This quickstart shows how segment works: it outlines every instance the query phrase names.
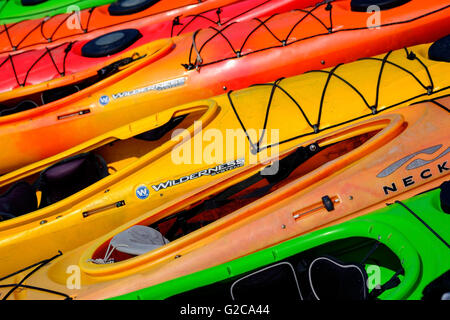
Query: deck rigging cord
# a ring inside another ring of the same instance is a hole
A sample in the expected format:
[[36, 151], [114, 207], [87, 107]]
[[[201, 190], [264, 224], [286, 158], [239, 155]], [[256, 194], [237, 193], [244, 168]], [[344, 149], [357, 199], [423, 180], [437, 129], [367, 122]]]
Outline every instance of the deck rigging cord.
[[51, 290], [44, 288], [33, 286], [24, 285], [23, 283], [36, 272], [43, 267], [64, 254], [60, 251], [58, 251], [58, 254], [48, 259], [43, 260], [24, 268], [4, 277], [0, 278], [0, 281], [3, 281], [7, 279], [23, 272], [32, 268], [34, 268], [19, 281], [18, 283], [14, 284], [0, 285], [0, 288], [7, 288], [12, 287], [8, 292], [1, 300], [7, 300], [10, 295], [19, 288], [23, 288], [35, 290], [53, 294], [62, 296], [66, 298], [66, 300], [72, 299], [70, 296], [64, 293]]
[[[75, 42], [67, 43], [51, 48], [46, 47], [44, 53], [37, 58], [31, 65], [25, 74], [24, 78], [19, 80], [19, 76], [15, 66], [14, 57], [21, 55], [25, 53], [20, 53], [16, 55], [8, 55], [0, 64], [0, 69], [8, 63], [10, 63], [16, 82], [19, 87], [25, 87], [30, 74], [38, 63], [48, 56], [51, 61], [51, 65], [59, 75], [61, 77], [66, 76], [67, 56]], [[119, 71], [119, 68], [127, 65], [146, 57], [147, 54], [140, 55], [138, 52], [130, 52], [130, 56], [114, 62], [109, 65], [105, 66], [98, 71], [99, 81], [114, 73]], [[53, 52], [65, 46], [64, 55], [62, 58], [62, 62], [56, 60], [52, 52]], [[59, 67], [58, 64], [62, 64]]]
[[[278, 36], [268, 27], [268, 23], [276, 17], [280, 15], [280, 13], [273, 14], [263, 20], [255, 18], [249, 21], [256, 21], [257, 25], [249, 31], [249, 33], [244, 37], [239, 49], [236, 49], [226, 35], [226, 31], [236, 24], [237, 22], [230, 23], [224, 27], [219, 29], [214, 27], [202, 29], [201, 32], [208, 32], [208, 30], [213, 30], [212, 34], [204, 40], [201, 44], [197, 43], [198, 34], [193, 38], [188, 57], [188, 63], [181, 64], [187, 70], [192, 70], [229, 60], [243, 57], [255, 53], [275, 48], [279, 48], [320, 36], [342, 32], [364, 30], [374, 28], [366, 26], [351, 28], [342, 28], [335, 31], [333, 27], [333, 2], [336, 0], [325, 0], [308, 9], [297, 9], [291, 11], [302, 14], [285, 37]], [[220, 36], [232, 51], [232, 55], [215, 60], [207, 61], [206, 57], [201, 57], [201, 53], [212, 40]], [[278, 44], [254, 49], [243, 54], [244, 47], [251, 37], [259, 28], [264, 28], [273, 38]], [[307, 36], [299, 38], [295, 37], [290, 42], [289, 40], [294, 31], [309, 17], [316, 20], [322, 26], [325, 31], [323, 33], [311, 34]], [[382, 28], [394, 25], [408, 23], [428, 16], [450, 8], [450, 4], [446, 6], [411, 19], [383, 24], [376, 27]], [[329, 14], [321, 13], [327, 17], [328, 21], [324, 22], [319, 16], [321, 9]], [[203, 62], [197, 65], [198, 55]], [[196, 55], [196, 59], [193, 63], [194, 50]], [[320, 11], [316, 14], [315, 14], [316, 11]]]
[[[183, 19], [189, 19], [189, 21], [182, 23], [179, 21], [182, 16], [178, 16], [172, 20], [172, 27], [170, 36], [172, 37], [177, 36], [181, 34], [191, 25], [195, 22], [202, 19], [206, 20], [212, 24], [220, 27], [226, 25], [240, 17], [268, 3], [276, 1], [277, 0], [267, 0], [245, 11], [241, 12], [226, 20], [223, 20], [223, 6], [216, 9], [206, 11], [198, 14], [185, 16]], [[214, 20], [206, 16], [206, 13], [212, 12], [210, 11], [215, 11], [218, 19]], [[181, 26], [179, 30], [175, 30], [177, 26]]]
[[[336, 66], [329, 71], [325, 70], [315, 70], [304, 73], [322, 73], [327, 75], [326, 81], [322, 91], [316, 121], [309, 119], [299, 101], [297, 101], [289, 91], [283, 88], [282, 82], [286, 78], [281, 78], [272, 83], [255, 84], [250, 87], [270, 87], [270, 93], [266, 109], [265, 116], [261, 138], [256, 142], [252, 141], [250, 137], [247, 133], [246, 127], [236, 107], [236, 104], [232, 97], [233, 92], [232, 90], [227, 93], [228, 99], [237, 119], [246, 135], [251, 147], [256, 153], [268, 148], [286, 143], [299, 138], [311, 135], [371, 116], [390, 109], [396, 106], [418, 98], [444, 91], [450, 88], [450, 85], [436, 90], [434, 86], [434, 82], [427, 66], [411, 51], [405, 48], [405, 59], [417, 61], [426, 73], [429, 83], [428, 85], [424, 83], [411, 71], [400, 65], [389, 60], [392, 51], [386, 53], [383, 59], [377, 58], [362, 58], [357, 61], [373, 61], [380, 62], [380, 67], [375, 88], [375, 100], [373, 104], [369, 103], [363, 93], [353, 84], [337, 73], [339, 69], [346, 64], [340, 64]], [[274, 95], [277, 90], [288, 98], [298, 109], [301, 113], [303, 119], [312, 130], [312, 131], [295, 136], [270, 145], [264, 146], [260, 145], [266, 131]], [[332, 77], [345, 84], [348, 88], [356, 93], [360, 98], [362, 102], [370, 112], [366, 114], [359, 115], [340, 123], [333, 124], [326, 127], [321, 127], [321, 118], [325, 104], [324, 100]], [[413, 78], [424, 91], [422, 94], [407, 99], [386, 107], [381, 110], [379, 108], [379, 103], [381, 94], [381, 85], [386, 64], [390, 65], [404, 72]]]
[[[13, 72], [18, 86], [23, 87], [27, 85], [26, 83], [30, 74], [40, 61], [41, 61], [47, 57], [49, 57], [57, 73], [62, 77], [66, 75], [66, 60], [68, 55], [72, 50], [74, 44], [78, 41], [70, 41], [54, 46], [46, 46], [42, 49], [43, 53], [32, 61], [28, 70], [29, 71], [24, 72], [25, 76], [20, 78], [16, 70], [15, 65], [18, 63], [23, 63], [23, 59], [16, 62], [19, 59], [29, 51], [7, 55], [0, 64], [0, 71], [2, 67], [7, 69], [11, 68]], [[237, 14], [231, 18], [224, 20], [221, 16], [223, 10], [220, 8], [208, 11], [195, 15], [185, 17], [190, 19], [187, 23], [181, 24], [179, 20], [180, 16], [173, 19], [170, 37], [181, 34], [187, 27], [191, 25], [200, 18], [205, 19], [211, 23], [211, 24], [219, 26], [228, 24], [235, 19], [274, 0], [267, 0], [251, 8]], [[215, 10], [217, 17], [217, 22], [205, 16], [204, 14]], [[50, 42], [58, 28], [62, 26], [72, 15], [68, 15], [58, 26], [54, 33], [48, 38], [48, 42]], [[18, 43], [13, 46], [18, 48], [26, 38], [36, 30], [38, 26], [36, 26]], [[11, 44], [11, 38], [8, 31], [8, 26], [5, 26], [5, 31]], [[92, 13], [95, 8], [91, 8], [88, 13], [90, 13], [87, 25], [89, 25], [90, 18]], [[175, 33], [174, 27], [178, 25], [183, 26], [183, 27]], [[40, 23], [42, 37], [45, 37], [43, 30], [43, 23]], [[82, 30], [84, 30], [84, 31], [88, 33], [88, 26]], [[64, 47], [64, 53], [58, 52]], [[201, 58], [199, 54], [198, 55], [201, 64]]]
[[[82, 10], [81, 12], [74, 12], [65, 15], [63, 19], [61, 19], [62, 15], [58, 15], [35, 20], [36, 21], [36, 25], [16, 42], [13, 42], [11, 35], [12, 32], [23, 29], [23, 25], [29, 25], [30, 21], [23, 21], [10, 24], [4, 24], [2, 30], [0, 30], [0, 37], [5, 33], [9, 41], [10, 47], [7, 51], [0, 51], [0, 54], [12, 51], [21, 50], [31, 46], [42, 44], [47, 44], [52, 42], [98, 30], [109, 28], [123, 24], [135, 20], [136, 16], [132, 15], [129, 19], [95, 28], [90, 28], [92, 17], [101, 7], [93, 7], [91, 8]], [[66, 25], [66, 22], [73, 17], [78, 20], [80, 25], [80, 29], [76, 31], [72, 28], [70, 35], [57, 37], [57, 32]], [[32, 43], [28, 43], [22, 46], [21, 46], [38, 28], [40, 31], [41, 39]], [[50, 30], [50, 34], [45, 34], [44, 30], [47, 24], [61, 20], [53, 30]], [[155, 15], [155, 13], [140, 16], [136, 19], [143, 19]], [[191, 5], [198, 4], [200, 1], [193, 0]], [[86, 24], [83, 26], [81, 21], [86, 21]]]

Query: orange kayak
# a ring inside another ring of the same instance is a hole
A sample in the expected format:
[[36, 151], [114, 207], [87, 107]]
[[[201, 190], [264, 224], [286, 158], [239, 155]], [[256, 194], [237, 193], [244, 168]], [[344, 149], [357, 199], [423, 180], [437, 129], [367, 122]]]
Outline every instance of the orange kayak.
[[[285, 169], [296, 162], [287, 175], [271, 175], [256, 179], [264, 165], [260, 163], [245, 167], [183, 195], [182, 199], [174, 200], [156, 208], [100, 238], [74, 250], [58, 254], [34, 266], [37, 270], [28, 269], [24, 272], [3, 278], [0, 283], [2, 296], [8, 295], [9, 299], [54, 299], [60, 297], [69, 297], [79, 299], [104, 299], [134, 291], [229, 261], [309, 232], [340, 223], [373, 211], [397, 200], [402, 200], [440, 185], [448, 179], [450, 155], [449, 114], [450, 96], [398, 109], [334, 131], [325, 133], [292, 148], [272, 160]], [[159, 239], [153, 238], [151, 244], [138, 240], [159, 234]], [[309, 157], [299, 158], [294, 157], [308, 152], [312, 152]]]
[[[115, 129], [56, 155], [34, 163], [0, 177], [0, 219], [0, 277], [47, 258], [60, 250], [65, 253], [80, 247], [137, 218], [153, 209], [184, 198], [190, 192], [244, 167], [251, 169], [245, 175], [255, 174], [260, 169], [252, 164], [267, 160], [278, 153], [284, 153], [296, 146], [303, 146], [351, 123], [373, 118], [412, 103], [449, 94], [450, 90], [450, 63], [427, 60], [426, 55], [434, 45], [425, 44], [343, 65], [336, 69], [319, 70], [289, 78], [170, 108]], [[367, 129], [351, 130], [352, 136], [367, 133]], [[375, 131], [383, 127], [376, 121], [369, 131]], [[348, 140], [345, 135], [339, 135], [333, 142]], [[347, 144], [351, 150], [358, 147], [349, 140]], [[427, 88], [432, 85], [434, 89], [431, 96]], [[423, 64], [411, 57], [414, 53]], [[312, 163], [322, 165], [321, 159]], [[299, 150], [299, 160], [304, 158]]]
[[54, 46], [62, 42], [92, 38], [119, 29], [134, 28], [153, 23], [159, 23], [167, 20], [171, 20], [178, 16], [197, 14], [235, 2], [237, 0], [164, 0], [160, 1], [148, 0], [133, 1], [127, 0], [120, 0], [114, 3], [70, 13], [4, 25], [0, 26], [0, 54], [9, 53], [37, 47]]
[[[76, 84], [84, 89], [73, 94], [73, 84], [61, 88], [61, 83], [48, 82], [21, 88], [0, 94], [0, 104], [6, 109], [15, 111], [0, 118], [0, 148], [11, 151], [0, 156], [0, 173], [4, 173], [58, 153], [108, 131], [171, 107], [221, 94], [227, 91], [247, 87], [258, 82], [267, 82], [312, 70], [324, 68], [411, 45], [435, 40], [446, 35], [450, 27], [450, 6], [444, 0], [431, 0], [418, 6], [418, 1], [411, 1], [383, 12], [379, 29], [367, 27], [368, 13], [352, 11], [349, 1], [335, 1], [302, 10], [297, 10], [271, 16], [262, 20], [256, 19], [228, 25], [221, 29], [209, 28], [176, 37], [171, 40], [161, 40], [122, 54], [134, 62], [120, 66], [106, 78], [99, 79], [93, 69], [94, 76]], [[41, 95], [57, 87], [60, 99], [43, 105]], [[37, 107], [21, 109], [24, 101], [32, 101]], [[68, 89], [67, 97], [62, 89]], [[141, 57], [136, 62], [132, 57]]]
[[[0, 92], [10, 91], [18, 88], [35, 85], [35, 90], [39, 90], [44, 82], [52, 80], [52, 87], [61, 86], [75, 83], [93, 76], [101, 69], [114, 63], [123, 65], [123, 54], [153, 41], [192, 32], [202, 28], [215, 27], [223, 27], [229, 24], [274, 14], [297, 8], [302, 8], [313, 4], [318, 0], [285, 0], [281, 1], [267, 0], [245, 0], [207, 11], [197, 15], [181, 16], [157, 23], [151, 23], [133, 26], [133, 29], [123, 29], [120, 25], [116, 25], [116, 30], [93, 40], [91, 33], [87, 33], [65, 42], [49, 45], [42, 45], [38, 48], [23, 51], [19, 53], [5, 54], [0, 59], [0, 72], [4, 75], [0, 81]], [[48, 103], [48, 99], [41, 99], [43, 103]], [[96, 45], [102, 40], [102, 45]]]

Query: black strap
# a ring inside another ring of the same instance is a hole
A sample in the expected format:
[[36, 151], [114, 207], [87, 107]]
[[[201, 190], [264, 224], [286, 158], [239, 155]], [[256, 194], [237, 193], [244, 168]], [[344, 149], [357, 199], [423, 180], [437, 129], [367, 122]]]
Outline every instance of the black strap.
[[[371, 299], [375, 299], [381, 295], [381, 294], [387, 290], [397, 287], [400, 283], [400, 279], [399, 279], [398, 275], [404, 273], [404, 271], [402, 267], [388, 280], [388, 281], [379, 287], [378, 288], [374, 288], [370, 293], [368, 298]], [[382, 242], [376, 241], [365, 257], [362, 259], [361, 264], [364, 265], [365, 263], [372, 254], [378, 249]]]
[[366, 264], [365, 263], [370, 256], [374, 253], [381, 243], [378, 241], [377, 240], [367, 254], [360, 263], [362, 264]]
[[182, 211], [166, 217], [153, 224], [153, 228], [157, 229], [157, 226], [162, 223], [176, 218], [175, 222], [166, 234], [166, 238], [170, 239], [174, 236], [179, 228], [187, 228], [187, 221], [200, 213], [205, 211], [219, 208], [232, 201], [231, 197], [264, 179], [268, 181], [269, 185], [265, 186], [254, 191], [245, 197], [246, 198], [257, 196], [261, 197], [267, 194], [274, 185], [285, 179], [298, 167], [312, 156], [322, 149], [317, 144], [313, 144], [307, 147], [299, 147], [293, 153], [278, 161], [278, 172], [274, 175], [263, 175], [259, 172], [248, 178], [228, 188], [212, 198], [207, 200], [196, 206], [190, 209]]
[[[127, 57], [112, 63], [108, 65], [97, 71], [98, 76], [100, 80], [101, 80], [108, 77], [113, 74], [119, 71], [119, 68], [127, 65], [148, 56], [145, 54], [141, 56], [140, 55], [136, 53], [131, 56], [132, 57]], [[134, 56], [137, 55], [137, 57]]]
[[9, 213], [1, 212], [0, 213], [0, 221], [4, 221], [6, 220], [15, 218], [16, 216], [13, 215]]
[[378, 298], [381, 294], [388, 290], [392, 289], [398, 286], [401, 282], [399, 278], [400, 274], [404, 273], [404, 272], [403, 268], [400, 268], [388, 281], [379, 287], [372, 290], [369, 295], [369, 299], [374, 299]]

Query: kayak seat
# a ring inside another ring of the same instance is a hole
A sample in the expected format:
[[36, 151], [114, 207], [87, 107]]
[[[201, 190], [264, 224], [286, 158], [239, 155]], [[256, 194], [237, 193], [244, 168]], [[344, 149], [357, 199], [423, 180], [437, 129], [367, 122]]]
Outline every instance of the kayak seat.
[[31, 185], [24, 181], [21, 181], [16, 183], [9, 188], [6, 193], [0, 196], [0, 221], [9, 219], [17, 217], [37, 210], [38, 206], [38, 202], [35, 190]]
[[142, 37], [142, 34], [138, 30], [134, 29], [125, 29], [123, 30], [115, 31], [98, 37], [88, 42], [81, 48], [82, 56], [87, 57], [93, 58], [104, 57], [120, 52], [129, 47]]
[[[105, 252], [98, 254], [97, 258], [87, 260], [96, 264], [109, 264], [126, 260], [146, 253], [159, 248], [169, 242], [160, 232], [147, 226], [136, 225], [118, 234], [111, 239]], [[103, 255], [103, 258], [99, 257]]]
[[80, 91], [80, 89], [78, 86], [74, 85], [75, 86], [69, 86], [55, 89], [46, 91], [44, 91], [41, 95], [42, 104], [44, 105], [58, 100], [68, 96], [76, 93]]
[[17, 104], [16, 106], [12, 107], [0, 106], [0, 116], [5, 116], [21, 112], [38, 107], [38, 105], [33, 101], [29, 100], [25, 100]]
[[450, 62], [450, 35], [448, 35], [433, 43], [430, 47], [428, 53], [430, 59], [436, 61]]
[[427, 301], [450, 300], [450, 269], [443, 274], [428, 284], [424, 289], [422, 293], [423, 295], [421, 299]]
[[109, 14], [113, 16], [118, 16], [134, 14], [147, 9], [160, 1], [161, 0], [119, 0], [111, 4], [108, 8]]
[[345, 264], [333, 258], [324, 256], [314, 259], [309, 266], [308, 271], [309, 283], [314, 296], [319, 300], [365, 300], [368, 298], [367, 279], [367, 274], [363, 266], [355, 264]]
[[25, 6], [31, 6], [43, 3], [49, 0], [21, 0], [22, 5]]
[[441, 191], [440, 192], [440, 202], [441, 208], [445, 213], [450, 214], [450, 181], [445, 181], [440, 187]]
[[294, 267], [288, 262], [280, 262], [247, 275], [237, 280], [231, 285], [230, 290], [232, 300], [244, 300], [269, 301], [280, 298], [286, 300], [303, 300], [302, 294], [300, 290], [300, 286], [298, 280]]
[[89, 152], [72, 157], [55, 164], [44, 170], [36, 183], [37, 189], [42, 191], [42, 198], [40, 208], [50, 205], [74, 194], [100, 180], [108, 175], [107, 166], [102, 157]]
[[352, 0], [351, 3], [351, 9], [352, 11], [361, 12], [367, 12], [367, 11], [369, 7], [374, 5], [378, 6], [381, 10], [386, 10], [394, 8], [402, 5], [412, 0]]
[[118, 251], [132, 255], [137, 256], [159, 248], [169, 242], [160, 232], [152, 228], [145, 226], [140, 225], [136, 225], [114, 236], [110, 242], [110, 245]]

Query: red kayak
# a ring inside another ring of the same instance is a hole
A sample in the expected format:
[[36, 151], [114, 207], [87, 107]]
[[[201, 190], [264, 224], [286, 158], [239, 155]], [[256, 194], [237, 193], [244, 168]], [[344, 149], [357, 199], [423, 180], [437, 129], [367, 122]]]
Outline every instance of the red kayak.
[[[0, 53], [8, 53], [15, 51], [27, 50], [33, 48], [58, 45], [62, 42], [91, 38], [123, 28], [137, 27], [144, 24], [157, 23], [169, 20], [181, 15], [196, 14], [233, 3], [239, 0], [117, 0], [115, 3], [67, 13], [39, 19], [33, 19], [0, 26]], [[76, 10], [77, 6], [71, 6], [71, 10]]]
[[60, 77], [67, 77], [110, 61], [124, 52], [135, 48], [154, 40], [176, 36], [209, 27], [222, 28], [230, 24], [264, 16], [268, 16], [297, 8], [301, 8], [319, 2], [317, 0], [246, 0], [195, 15], [178, 17], [164, 22], [145, 24], [136, 29], [119, 30], [110, 39], [121, 35], [129, 41], [122, 42], [118, 47], [113, 44], [106, 50], [102, 51], [96, 46], [89, 51], [90, 42], [84, 36], [82, 41], [77, 41], [64, 42], [51, 48], [44, 47], [39, 49], [25, 51], [12, 55], [3, 55], [0, 61], [0, 71], [2, 75], [0, 82], [0, 92], [12, 90], [16, 88], [39, 84]]

